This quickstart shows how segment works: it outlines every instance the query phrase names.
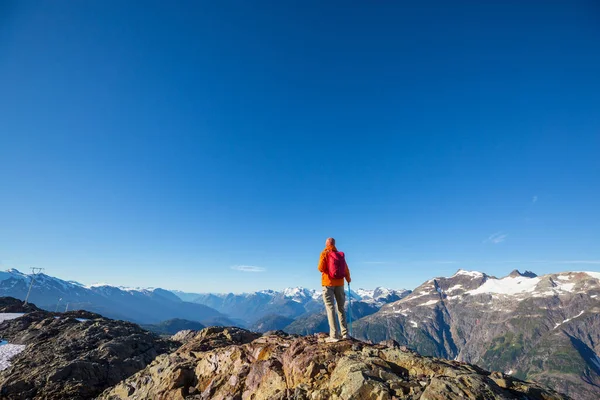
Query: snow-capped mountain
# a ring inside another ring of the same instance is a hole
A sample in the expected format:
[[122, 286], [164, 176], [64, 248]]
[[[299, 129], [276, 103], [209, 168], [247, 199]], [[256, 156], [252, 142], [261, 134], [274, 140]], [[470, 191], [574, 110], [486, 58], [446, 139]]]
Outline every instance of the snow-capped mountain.
[[316, 291], [300, 287], [293, 288], [288, 288], [284, 289], [282, 293], [285, 298], [290, 299], [299, 303], [304, 303], [311, 300], [315, 298]]
[[[185, 293], [176, 291], [172, 292], [181, 298], [211, 307], [226, 315], [237, 320], [242, 320], [248, 326], [258, 326], [259, 321], [262, 326], [277, 326], [277, 329], [283, 329], [282, 321], [298, 320], [294, 322], [300, 327], [291, 330], [295, 333], [313, 333], [315, 327], [322, 323], [324, 316], [324, 307], [322, 297], [322, 291], [300, 287], [291, 287], [281, 290], [263, 290], [251, 293], [235, 294], [209, 293], [201, 294]], [[351, 292], [353, 309], [355, 318], [373, 313], [386, 303], [399, 300], [411, 292], [405, 289], [397, 290], [382, 288], [377, 288], [372, 290], [361, 289]], [[314, 324], [308, 323], [304, 324], [305, 320], [315, 320], [318, 319], [318, 323]], [[271, 322], [276, 320], [278, 325]]]
[[411, 291], [404, 289], [397, 290], [380, 287], [378, 287], [372, 290], [358, 289], [356, 293], [361, 301], [368, 303], [377, 305], [379, 308], [385, 304], [393, 302], [401, 299], [407, 296]]
[[403, 299], [385, 305], [377, 312], [356, 322], [355, 331], [358, 337], [377, 341], [391, 339], [415, 348], [423, 354], [474, 363], [488, 369], [512, 374], [521, 379], [536, 380], [578, 399], [600, 399], [600, 367], [597, 362], [600, 349], [600, 272], [564, 272], [538, 276], [530, 272], [520, 273], [517, 269], [506, 277], [498, 278], [476, 271], [459, 270], [454, 276], [429, 279]]
[[154, 323], [173, 318], [181, 318], [200, 321], [224, 316], [215, 310], [199, 304], [185, 302], [171, 292], [160, 288], [124, 288], [103, 284], [86, 286], [77, 282], [64, 280], [41, 273], [33, 275], [23, 273], [15, 269], [0, 272], [0, 296], [9, 296], [24, 300], [27, 294], [32, 279], [34, 279], [29, 301], [42, 308], [52, 311], [70, 309], [82, 309], [100, 313], [108, 317], [142, 323]]

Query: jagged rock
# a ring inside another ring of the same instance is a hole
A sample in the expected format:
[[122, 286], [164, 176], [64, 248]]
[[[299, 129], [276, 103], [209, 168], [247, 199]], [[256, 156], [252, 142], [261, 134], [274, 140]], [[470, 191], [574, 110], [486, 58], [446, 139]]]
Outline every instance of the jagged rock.
[[11, 360], [11, 366], [0, 373], [0, 399], [88, 399], [93, 398], [109, 387], [142, 369], [160, 354], [171, 351], [177, 347], [175, 343], [164, 340], [132, 323], [111, 320], [89, 312], [79, 311], [60, 314], [36, 311], [13, 320], [5, 321], [0, 325], [0, 336], [11, 343], [28, 345], [25, 350]]
[[244, 330], [232, 328], [207, 328], [197, 334], [176, 351], [160, 356], [148, 367], [103, 393], [99, 398], [107, 400], [130, 399], [254, 399], [361, 399], [419, 399], [423, 400], [446, 399], [567, 399], [567, 397], [532, 383], [523, 382], [509, 376], [494, 374], [464, 363], [420, 356], [415, 352], [391, 343], [374, 345], [352, 340], [327, 343], [318, 335], [303, 337], [286, 336], [279, 334], [261, 336]]
[[198, 331], [187, 329], [186, 330], [182, 330], [171, 336], [171, 340], [184, 344], [194, 337], [195, 337], [198, 332]]
[[526, 270], [523, 274], [519, 270], [515, 269], [507, 276], [510, 277], [524, 277], [533, 278], [537, 277], [537, 273], [536, 275], [534, 272]]
[[40, 310], [38, 307], [31, 303], [25, 304], [23, 300], [20, 300], [13, 297], [0, 297], [0, 312], [5, 313], [19, 313], [23, 312], [24, 313], [36, 311]]

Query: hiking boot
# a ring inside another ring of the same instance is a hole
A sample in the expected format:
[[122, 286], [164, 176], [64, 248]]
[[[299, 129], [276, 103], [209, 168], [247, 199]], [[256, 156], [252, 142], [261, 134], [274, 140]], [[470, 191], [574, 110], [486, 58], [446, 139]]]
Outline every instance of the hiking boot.
[[340, 339], [333, 337], [329, 337], [325, 339], [325, 342], [328, 343], [332, 343], [339, 342]]
[[343, 336], [343, 340], [349, 340], [354, 339], [348, 334], [347, 334]]

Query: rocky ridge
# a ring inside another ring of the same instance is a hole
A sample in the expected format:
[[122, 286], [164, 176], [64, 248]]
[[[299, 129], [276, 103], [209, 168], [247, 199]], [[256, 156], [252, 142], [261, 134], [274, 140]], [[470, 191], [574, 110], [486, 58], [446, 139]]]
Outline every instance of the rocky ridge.
[[34, 311], [15, 319], [3, 321], [0, 325], [0, 336], [12, 344], [26, 345], [25, 350], [11, 359], [11, 366], [0, 372], [0, 399], [85, 399], [94, 398], [104, 390], [142, 369], [151, 362], [160, 354], [169, 352], [176, 348], [177, 344], [169, 340], [164, 340], [132, 323], [107, 319], [95, 314], [83, 311], [77, 311], [59, 314], [42, 311]]
[[262, 335], [236, 328], [207, 328], [199, 332], [186, 331], [176, 336], [184, 344], [171, 353], [158, 356], [149, 366], [104, 392], [98, 399], [251, 399], [255, 400], [300, 399], [324, 400], [329, 399], [419, 399], [423, 400], [446, 399], [567, 399], [567, 397], [532, 383], [528, 383], [498, 372], [490, 373], [470, 364], [420, 356], [414, 352], [391, 341], [375, 345], [353, 340], [325, 343], [323, 334], [301, 337], [278, 332], [268, 332]]
[[24, 301], [11, 297], [0, 297], [0, 313], [25, 313], [35, 311], [41, 311], [36, 305], [29, 303], [24, 305]]

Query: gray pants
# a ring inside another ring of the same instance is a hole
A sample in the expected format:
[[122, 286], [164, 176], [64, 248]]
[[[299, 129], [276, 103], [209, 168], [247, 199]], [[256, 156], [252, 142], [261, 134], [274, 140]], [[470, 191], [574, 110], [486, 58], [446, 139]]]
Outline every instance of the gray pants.
[[345, 297], [344, 286], [323, 286], [323, 297], [330, 329], [330, 337], [335, 338], [340, 338], [340, 333], [337, 322], [334, 315], [334, 307], [336, 306], [337, 315], [341, 326], [341, 334], [343, 338], [348, 334], [345, 307]]

